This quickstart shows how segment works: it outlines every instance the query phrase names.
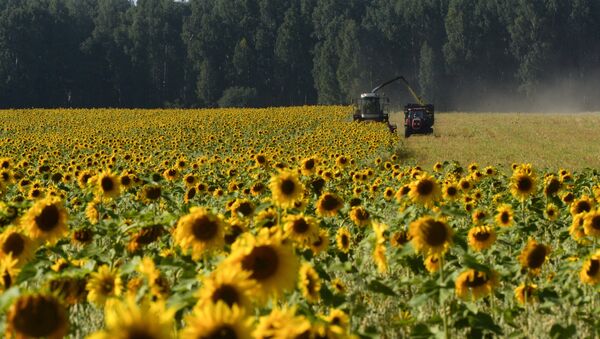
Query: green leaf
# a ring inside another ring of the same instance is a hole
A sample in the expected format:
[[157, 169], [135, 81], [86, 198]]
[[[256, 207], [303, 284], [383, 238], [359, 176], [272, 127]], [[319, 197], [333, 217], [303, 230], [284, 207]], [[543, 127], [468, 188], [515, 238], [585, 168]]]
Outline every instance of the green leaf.
[[562, 325], [558, 324], [554, 324], [551, 329], [550, 332], [550, 337], [553, 338], [560, 338], [560, 339], [573, 337], [576, 333], [576, 329], [575, 325], [572, 324], [568, 326], [564, 327]]
[[418, 339], [425, 338], [431, 338], [433, 335], [428, 326], [422, 323], [418, 323], [412, 330], [410, 336], [412, 338]]
[[16, 298], [20, 296], [20, 288], [17, 286], [13, 286], [0, 295], [0, 313], [4, 314]]
[[490, 272], [490, 268], [487, 266], [478, 262], [476, 258], [468, 254], [463, 255], [463, 264], [468, 267], [472, 269], [474, 269], [478, 271], [488, 273]]
[[398, 295], [393, 291], [393, 289], [382, 283], [376, 280], [371, 280], [367, 286], [369, 290], [375, 292], [390, 296], [394, 296]]

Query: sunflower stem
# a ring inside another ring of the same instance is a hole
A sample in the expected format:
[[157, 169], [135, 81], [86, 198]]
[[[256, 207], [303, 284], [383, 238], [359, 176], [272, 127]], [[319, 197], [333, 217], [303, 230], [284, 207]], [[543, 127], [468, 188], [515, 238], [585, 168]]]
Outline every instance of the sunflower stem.
[[444, 264], [445, 264], [444, 260], [444, 256], [443, 253], [440, 257], [440, 283], [441, 287], [439, 291], [439, 299], [440, 309], [442, 313], [443, 326], [444, 330], [444, 336], [446, 339], [450, 338], [448, 330], [448, 323], [447, 314], [444, 303], [443, 296], [443, 288], [445, 287]]
[[529, 313], [528, 300], [529, 274], [528, 272], [525, 279], [524, 298], [525, 315], [526, 319], [525, 325], [526, 333], [527, 337], [529, 337]]

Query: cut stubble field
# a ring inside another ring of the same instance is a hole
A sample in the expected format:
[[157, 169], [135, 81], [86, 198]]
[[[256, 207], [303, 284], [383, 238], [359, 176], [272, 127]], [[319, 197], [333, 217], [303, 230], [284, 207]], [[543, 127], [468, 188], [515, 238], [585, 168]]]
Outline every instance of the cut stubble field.
[[[600, 113], [441, 113], [436, 115], [433, 135], [423, 136], [412, 136], [404, 140], [403, 155], [407, 162], [429, 167], [438, 161], [455, 160], [464, 165], [474, 162], [507, 168], [514, 162], [530, 162], [536, 167], [557, 170], [557, 166], [573, 169], [600, 168]], [[401, 128], [403, 124], [401, 113], [392, 114], [392, 120]]]

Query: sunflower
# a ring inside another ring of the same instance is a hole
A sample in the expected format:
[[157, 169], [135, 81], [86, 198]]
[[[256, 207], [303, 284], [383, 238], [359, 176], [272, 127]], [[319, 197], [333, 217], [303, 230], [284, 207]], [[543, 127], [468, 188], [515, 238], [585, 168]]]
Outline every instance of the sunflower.
[[324, 229], [321, 229], [318, 234], [316, 238], [312, 241], [310, 246], [312, 251], [314, 255], [317, 255], [327, 250], [327, 249], [329, 245], [329, 236], [328, 232]]
[[466, 193], [466, 192], [470, 191], [473, 187], [473, 185], [469, 179], [467, 178], [463, 178], [459, 181], [458, 185], [462, 191]]
[[311, 265], [307, 263], [303, 263], [300, 269], [299, 274], [299, 287], [304, 297], [308, 302], [313, 303], [317, 302], [320, 298], [321, 281], [318, 274], [315, 270]]
[[208, 276], [202, 279], [202, 287], [197, 293], [198, 301], [196, 307], [203, 307], [209, 303], [214, 303], [223, 302], [229, 307], [236, 305], [241, 309], [252, 310], [252, 303], [253, 295], [257, 288], [256, 282], [250, 278], [250, 272], [237, 269], [231, 266], [224, 266], [214, 271]]
[[409, 233], [413, 245], [417, 252], [422, 252], [426, 255], [439, 254], [446, 252], [452, 242], [452, 230], [448, 225], [444, 219], [436, 219], [429, 216], [424, 216], [411, 223], [409, 227]]
[[455, 290], [458, 297], [462, 299], [468, 299], [469, 296], [473, 301], [491, 294], [493, 290], [498, 284], [498, 278], [496, 273], [493, 270], [488, 273], [472, 269], [468, 269], [460, 274], [455, 281]]
[[260, 317], [256, 330], [252, 333], [252, 337], [258, 339], [285, 338], [312, 338], [311, 333], [311, 324], [303, 315], [296, 315], [296, 307], [285, 307], [283, 308], [273, 308], [269, 315]]
[[333, 332], [340, 334], [345, 334], [350, 324], [350, 318], [345, 312], [340, 309], [336, 308], [331, 308], [327, 316], [322, 317], [329, 325], [329, 326], [333, 327]]
[[391, 235], [390, 242], [392, 246], [393, 247], [400, 248], [410, 241], [410, 236], [408, 232], [404, 230], [400, 230], [400, 231], [395, 232]]
[[472, 220], [475, 225], [479, 225], [485, 222], [486, 217], [487, 219], [487, 214], [484, 210], [480, 209], [476, 209], [472, 214]]
[[67, 334], [68, 326], [68, 317], [67, 312], [63, 304], [55, 296], [40, 294], [27, 294], [19, 297], [14, 301], [8, 312], [6, 333], [9, 338], [14, 334], [19, 338], [43, 337], [52, 338], [62, 338]]
[[216, 250], [220, 250], [224, 244], [224, 234], [225, 224], [221, 217], [213, 214], [206, 209], [201, 207], [194, 207], [190, 209], [190, 213], [180, 218], [173, 234], [175, 242], [185, 251], [191, 251], [192, 258], [196, 260], [211, 251]]
[[158, 184], [147, 184], [142, 187], [142, 188], [139, 194], [141, 194], [139, 196], [142, 201], [146, 203], [151, 203], [160, 199], [161, 197], [162, 190], [160, 185]]
[[215, 303], [208, 303], [201, 307], [195, 308], [193, 312], [189, 314], [185, 317], [185, 326], [180, 333], [180, 338], [227, 338], [250, 339], [253, 327], [253, 323], [252, 318], [246, 316], [244, 310], [235, 305], [230, 308], [223, 301]]
[[570, 207], [570, 212], [572, 216], [574, 216], [581, 213], [586, 213], [591, 211], [594, 207], [594, 200], [589, 197], [590, 196], [585, 195], [578, 199], [573, 201]]
[[100, 215], [97, 207], [99, 202], [95, 201], [94, 201], [87, 203], [85, 211], [85, 215], [88, 221], [93, 225], [98, 224]]
[[471, 248], [476, 251], [481, 251], [490, 248], [496, 240], [496, 233], [492, 227], [488, 226], [480, 226], [471, 228], [468, 233], [468, 242]]
[[340, 294], [345, 294], [347, 289], [346, 285], [338, 278], [336, 278], [330, 281], [331, 286], [334, 290], [335, 291]]
[[544, 195], [548, 197], [556, 195], [560, 190], [562, 188], [562, 184], [560, 180], [554, 175], [549, 175], [551, 176], [546, 177], [544, 181]]
[[316, 204], [316, 211], [319, 216], [328, 217], [332, 217], [336, 216], [338, 212], [344, 205], [343, 200], [336, 195], [332, 193], [326, 192], [321, 195]]
[[551, 203], [546, 206], [544, 213], [545, 216], [548, 220], [553, 221], [557, 219], [559, 215], [559, 211], [556, 205], [555, 205]]
[[528, 269], [531, 273], [535, 275], [539, 274], [541, 268], [546, 259], [550, 252], [550, 247], [537, 243], [534, 239], [529, 239], [529, 240], [519, 257], [519, 261], [523, 269]]
[[36, 251], [35, 245], [31, 239], [26, 235], [22, 233], [14, 226], [10, 226], [4, 230], [0, 236], [0, 258], [11, 255], [13, 259], [17, 260], [17, 265], [20, 267], [27, 263], [34, 255], [35, 249]]
[[37, 201], [26, 213], [21, 220], [22, 224], [27, 231], [32, 240], [46, 241], [51, 244], [53, 244], [68, 232], [66, 223], [67, 219], [67, 210], [63, 207], [59, 198], [51, 197]]
[[272, 193], [273, 202], [277, 205], [283, 208], [291, 208], [296, 200], [301, 199], [304, 193], [304, 185], [299, 181], [298, 177], [294, 172], [286, 171], [282, 171], [277, 175], [272, 177], [269, 184], [269, 187]]
[[13, 286], [13, 281], [19, 276], [20, 270], [18, 267], [18, 260], [13, 258], [11, 253], [0, 258], [0, 285], [2, 285], [2, 289], [0, 291], [4, 291], [8, 289]]
[[119, 196], [121, 190], [119, 176], [115, 175], [109, 171], [105, 171], [97, 175], [95, 179], [96, 187], [96, 192], [97, 196], [110, 199]]
[[116, 297], [122, 294], [122, 281], [118, 270], [109, 268], [106, 264], [99, 267], [98, 271], [91, 273], [91, 276], [86, 286], [89, 293], [88, 296], [88, 301], [97, 305], [102, 306], [104, 305], [108, 298]]
[[338, 249], [344, 253], [348, 253], [350, 249], [351, 243], [351, 235], [347, 228], [346, 227], [342, 227], [338, 229], [336, 237], [336, 242]]
[[451, 181], [450, 182], [446, 182], [442, 187], [443, 198], [446, 200], [451, 201], [457, 200], [460, 196], [460, 190], [458, 186], [455, 182]]
[[440, 269], [441, 263], [440, 257], [438, 254], [434, 254], [426, 257], [424, 261], [424, 265], [428, 272], [432, 273], [436, 272]]
[[351, 208], [350, 214], [350, 218], [354, 223], [356, 225], [360, 227], [368, 226], [371, 221], [370, 216], [370, 214], [364, 207], [360, 206], [356, 206]]
[[534, 176], [524, 171], [515, 171], [512, 176], [511, 181], [510, 190], [514, 197], [522, 201], [523, 201], [535, 193], [536, 187], [536, 180]]
[[595, 285], [600, 283], [600, 249], [598, 251], [585, 261], [583, 265], [579, 275], [580, 279], [583, 283], [591, 285]]
[[511, 206], [505, 204], [500, 206], [497, 209], [497, 213], [495, 217], [495, 220], [498, 226], [507, 227], [512, 226], [513, 222], [514, 213]]
[[567, 204], [571, 204], [574, 201], [575, 197], [573, 193], [571, 192], [565, 192], [562, 196], [561, 198], [563, 202]]
[[232, 215], [241, 217], [242, 218], [249, 218], [253, 216], [255, 209], [255, 208], [254, 204], [250, 201], [246, 199], [236, 199], [232, 206], [231, 207], [231, 211]]
[[595, 210], [595, 211], [587, 213], [584, 217], [584, 221], [583, 225], [584, 231], [586, 235], [591, 237], [600, 238], [600, 209]]
[[432, 177], [427, 174], [423, 174], [418, 176], [416, 180], [410, 183], [410, 191], [408, 195], [413, 202], [422, 204], [426, 206], [431, 206], [435, 201], [439, 200], [441, 194], [441, 190], [438, 183], [435, 178]]
[[105, 307], [105, 330], [90, 335], [90, 339], [123, 339], [134, 338], [157, 339], [166, 339], [174, 337], [174, 321], [175, 309], [166, 308], [163, 301], [150, 301], [147, 297], [138, 302], [133, 295], [121, 300], [116, 300]]
[[258, 227], [270, 228], [275, 226], [279, 224], [278, 213], [273, 209], [269, 208], [259, 212], [254, 218], [253, 221], [255, 226]]
[[439, 162], [436, 162], [433, 166], [433, 170], [436, 172], [441, 172], [443, 168], [443, 164]]
[[586, 215], [582, 214], [579, 214], [574, 216], [571, 224], [569, 229], [569, 233], [573, 238], [575, 240], [579, 242], [584, 241], [584, 237], [586, 236], [584, 226], [585, 221], [584, 216]]
[[408, 196], [408, 195], [410, 191], [410, 185], [408, 184], [401, 186], [396, 193], [395, 196], [397, 202], [402, 202], [403, 199]]
[[376, 235], [376, 243], [373, 252], [373, 258], [380, 273], [385, 273], [388, 268], [386, 254], [385, 238], [384, 233], [388, 228], [388, 226], [377, 222], [373, 222], [372, 226]]
[[534, 303], [537, 299], [537, 284], [528, 284], [526, 287], [525, 284], [520, 284], [514, 291], [515, 297], [520, 304], [523, 305], [527, 302], [528, 303]]
[[290, 243], [283, 240], [280, 232], [271, 232], [267, 229], [262, 229], [257, 236], [252, 236], [248, 233], [244, 238], [240, 237], [232, 247], [232, 252], [227, 259], [227, 264], [238, 265], [243, 270], [250, 272], [250, 278], [256, 281], [258, 285], [256, 294], [258, 299], [264, 301], [270, 297], [278, 298], [284, 292], [294, 288], [298, 274], [299, 262]]
[[319, 230], [316, 219], [312, 217], [301, 214], [297, 215], [287, 215], [284, 219], [284, 230], [286, 238], [292, 239], [293, 241], [302, 246], [309, 246], [312, 241], [316, 240]]

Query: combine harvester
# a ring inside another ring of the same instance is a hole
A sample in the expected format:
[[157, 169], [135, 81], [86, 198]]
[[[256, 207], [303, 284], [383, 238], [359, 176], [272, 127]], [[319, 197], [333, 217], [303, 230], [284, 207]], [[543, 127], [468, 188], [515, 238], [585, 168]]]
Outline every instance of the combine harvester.
[[397, 126], [389, 122], [389, 115], [385, 110], [385, 104], [383, 104], [381, 99], [385, 99], [385, 103], [389, 103], [389, 99], [379, 95], [377, 91], [384, 87], [398, 80], [402, 80], [410, 93], [418, 103], [410, 103], [404, 106], [404, 118], [405, 138], [413, 134], [429, 134], [433, 133], [434, 116], [434, 105], [425, 103], [423, 99], [417, 95], [403, 76], [399, 76], [377, 86], [370, 93], [362, 93], [358, 101], [353, 117], [353, 121], [385, 122], [392, 133], [396, 132]]

